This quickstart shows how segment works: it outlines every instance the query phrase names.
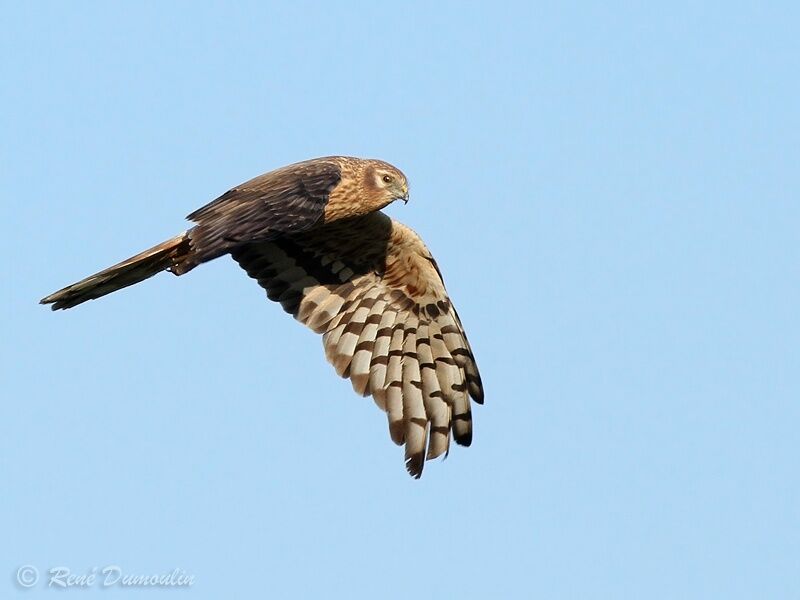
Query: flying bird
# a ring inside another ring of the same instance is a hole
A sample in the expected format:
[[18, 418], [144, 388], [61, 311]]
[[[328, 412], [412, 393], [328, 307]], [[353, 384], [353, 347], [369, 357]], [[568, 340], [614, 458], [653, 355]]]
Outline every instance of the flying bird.
[[187, 217], [195, 226], [169, 240], [43, 298], [41, 304], [50, 304], [53, 310], [69, 308], [142, 281], [164, 270], [181, 276], [200, 264], [228, 254], [265, 289], [268, 297], [322, 337], [326, 357], [341, 377], [349, 378], [356, 393], [371, 397], [386, 412], [391, 440], [404, 447], [407, 472], [419, 479], [426, 461], [448, 453], [451, 434], [457, 445], [470, 446], [472, 439], [471, 400], [483, 404], [484, 392], [476, 362], [458, 315], [446, 291], [438, 265], [417, 233], [380, 211], [395, 200], [409, 201], [407, 177], [393, 165], [379, 160], [337, 156], [314, 159], [279, 168], [237, 186]]

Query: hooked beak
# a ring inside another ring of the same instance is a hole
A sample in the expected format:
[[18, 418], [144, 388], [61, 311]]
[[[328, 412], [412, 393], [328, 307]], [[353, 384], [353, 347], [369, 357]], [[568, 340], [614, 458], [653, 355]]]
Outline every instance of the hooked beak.
[[407, 185], [403, 185], [402, 189], [403, 193], [403, 194], [400, 199], [404, 200], [404, 204], [407, 204], [409, 200], [409, 193]]

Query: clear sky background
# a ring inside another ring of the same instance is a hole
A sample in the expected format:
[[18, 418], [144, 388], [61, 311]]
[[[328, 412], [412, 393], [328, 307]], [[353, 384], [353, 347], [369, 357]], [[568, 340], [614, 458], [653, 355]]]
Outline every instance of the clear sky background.
[[[53, 597], [43, 581], [29, 591], [14, 585], [18, 566], [68, 567], [78, 575], [113, 564], [132, 574], [164, 573], [180, 567], [197, 578], [190, 591], [106, 589], [107, 597], [286, 598], [797, 598], [800, 593], [800, 329], [799, 320], [800, 12], [794, 3], [461, 3], [82, 3], [8, 2], [3, 4], [2, 67], [2, 379], [0, 530], [0, 597]], [[401, 450], [389, 441], [385, 416], [326, 365], [319, 338], [293, 321], [227, 258], [179, 278], [166, 275], [63, 314], [36, 305], [41, 296], [182, 231], [185, 215], [241, 181], [286, 163], [331, 153], [378, 157], [399, 165], [410, 178], [412, 201], [388, 211], [420, 232], [437, 258], [473, 344], [486, 386], [486, 405], [475, 409], [475, 444], [428, 465], [420, 482], [406, 476]]]

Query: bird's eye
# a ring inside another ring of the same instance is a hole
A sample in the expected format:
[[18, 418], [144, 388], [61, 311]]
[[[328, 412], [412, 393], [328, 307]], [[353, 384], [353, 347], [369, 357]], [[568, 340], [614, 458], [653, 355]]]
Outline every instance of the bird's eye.
[[387, 184], [392, 182], [392, 177], [389, 175], [384, 175], [382, 178], [383, 182], [387, 183]]

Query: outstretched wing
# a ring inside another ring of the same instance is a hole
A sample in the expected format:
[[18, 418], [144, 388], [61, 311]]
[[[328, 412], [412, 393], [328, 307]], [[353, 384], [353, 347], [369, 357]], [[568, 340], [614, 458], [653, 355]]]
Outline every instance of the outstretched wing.
[[449, 451], [450, 431], [458, 444], [468, 446], [472, 439], [470, 399], [483, 403], [483, 389], [477, 366], [459, 318], [449, 299], [435, 261], [419, 237], [411, 230], [380, 212], [332, 223], [313, 231], [245, 245], [234, 249], [231, 256], [266, 290], [268, 297], [313, 330], [322, 334], [326, 356], [341, 376], [349, 378], [357, 394], [370, 395], [387, 414], [391, 439], [405, 445], [406, 468], [413, 477], [420, 477], [425, 461]]

